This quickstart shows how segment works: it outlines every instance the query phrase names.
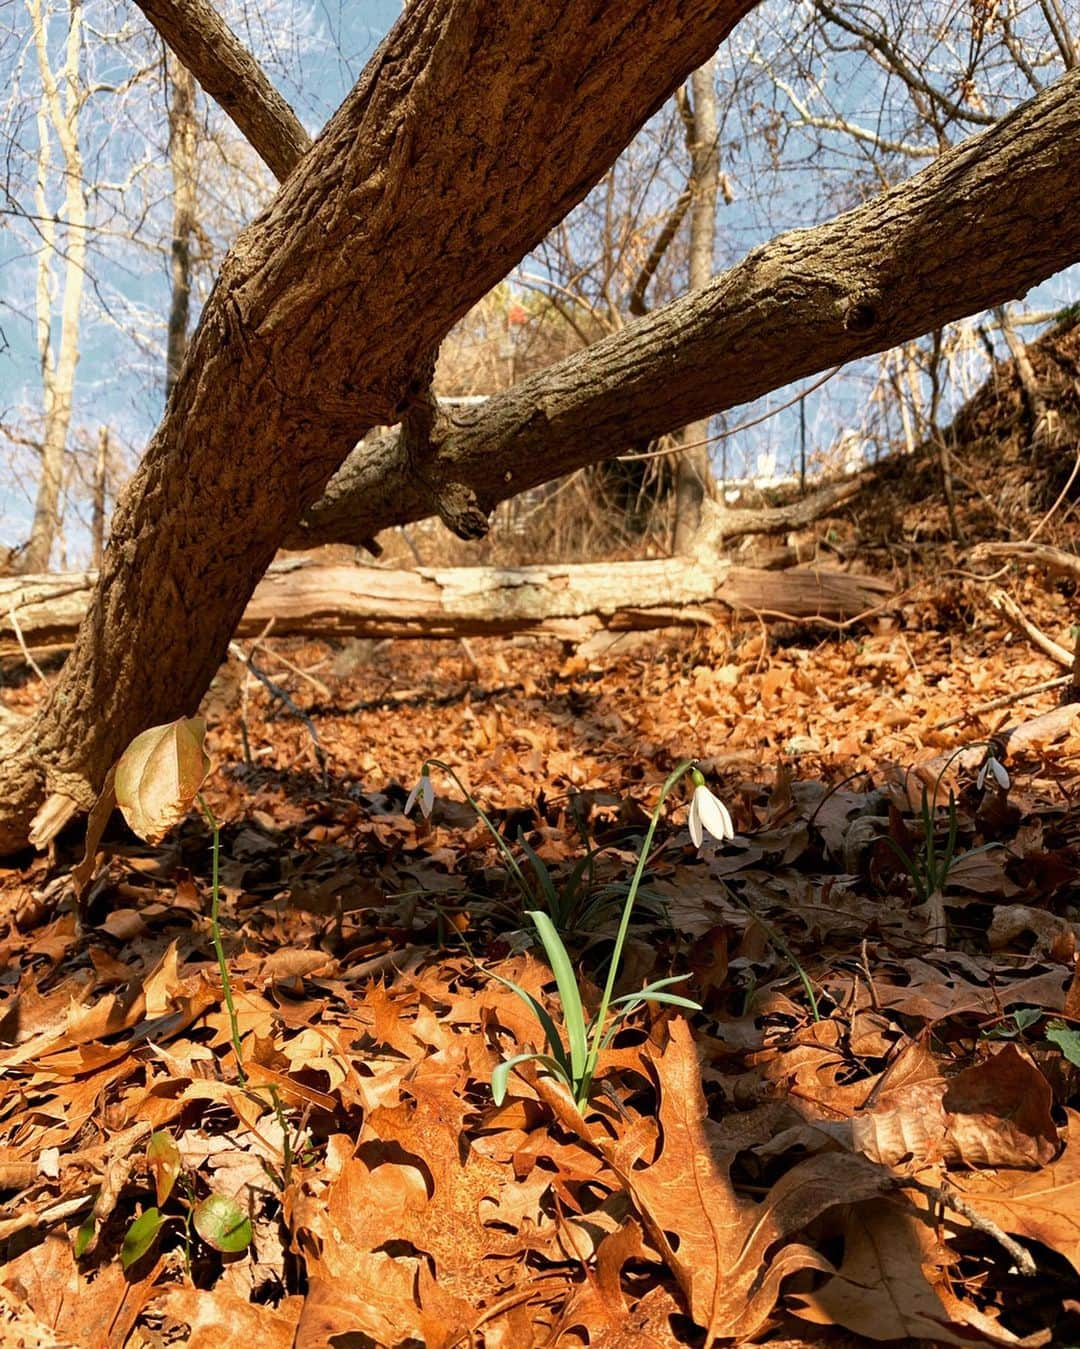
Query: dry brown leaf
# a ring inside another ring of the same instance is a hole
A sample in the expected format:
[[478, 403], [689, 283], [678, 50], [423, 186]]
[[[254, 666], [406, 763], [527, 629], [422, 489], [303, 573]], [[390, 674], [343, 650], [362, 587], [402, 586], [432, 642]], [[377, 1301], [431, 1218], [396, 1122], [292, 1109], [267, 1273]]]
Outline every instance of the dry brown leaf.
[[1057, 1132], [1050, 1112], [1053, 1102], [1051, 1086], [1030, 1061], [1011, 1043], [988, 1059], [950, 1078], [916, 1082], [878, 1096], [871, 1109], [855, 1115], [851, 1122], [853, 1146], [871, 1160], [892, 1166], [908, 1163], [917, 1168], [942, 1163], [979, 1167], [992, 1166], [1035, 1167], [1047, 1163], [1058, 1151]]
[[839, 1325], [874, 1340], [928, 1340], [935, 1343], [968, 1344], [971, 1340], [950, 1327], [950, 1316], [927, 1280], [926, 1266], [941, 1264], [948, 1258], [933, 1236], [913, 1214], [895, 1202], [874, 1201], [853, 1205], [846, 1218], [843, 1260], [836, 1274], [813, 1292], [788, 1295], [787, 1304], [799, 1317], [820, 1325]]
[[185, 1343], [186, 1349], [220, 1349], [224, 1346], [246, 1344], [255, 1349], [291, 1349], [303, 1301], [299, 1296], [289, 1297], [276, 1307], [254, 1304], [226, 1290], [209, 1291], [185, 1286], [171, 1289], [164, 1295], [161, 1305], [166, 1314], [189, 1327], [190, 1334]]
[[1040, 956], [1051, 956], [1062, 963], [1070, 962], [1074, 957], [1080, 930], [1080, 925], [1043, 909], [1019, 904], [995, 907], [988, 934], [990, 950], [1002, 950], [1021, 933], [1031, 932], [1035, 938], [1033, 954]]
[[641, 1164], [656, 1131], [644, 1120], [614, 1143], [594, 1139], [620, 1177], [652, 1237], [681, 1286], [694, 1320], [706, 1330], [708, 1340], [751, 1335], [762, 1326], [775, 1304], [783, 1278], [800, 1268], [826, 1268], [820, 1256], [806, 1246], [792, 1244], [773, 1254], [773, 1247], [835, 1204], [883, 1194], [893, 1183], [886, 1172], [854, 1155], [824, 1154], [794, 1166], [760, 1203], [736, 1195], [729, 1177], [733, 1155], [712, 1156], [705, 1124], [707, 1113], [696, 1052], [688, 1023], [679, 1019], [670, 1023], [670, 1038], [664, 1053], [652, 1061], [660, 1094], [658, 1151], [654, 1159]]
[[55, 1332], [58, 1342], [76, 1344], [81, 1349], [121, 1349], [148, 1299], [154, 1294], [154, 1284], [161, 1271], [161, 1261], [142, 1281], [128, 1281], [118, 1261], [101, 1268], [91, 1279], [78, 1266], [65, 1233], [53, 1233], [0, 1268], [0, 1281], [20, 1298]]
[[152, 842], [160, 841], [188, 812], [211, 767], [210, 757], [204, 752], [205, 722], [200, 718], [179, 718], [170, 724], [152, 727], [135, 737], [116, 764], [114, 781], [116, 802], [132, 830], [140, 837]]
[[1014, 1170], [1000, 1170], [995, 1173], [954, 1177], [953, 1184], [974, 1209], [1010, 1233], [1040, 1241], [1063, 1256], [1080, 1273], [1080, 1112], [1069, 1109], [1065, 1146], [1058, 1159], [1034, 1173]]

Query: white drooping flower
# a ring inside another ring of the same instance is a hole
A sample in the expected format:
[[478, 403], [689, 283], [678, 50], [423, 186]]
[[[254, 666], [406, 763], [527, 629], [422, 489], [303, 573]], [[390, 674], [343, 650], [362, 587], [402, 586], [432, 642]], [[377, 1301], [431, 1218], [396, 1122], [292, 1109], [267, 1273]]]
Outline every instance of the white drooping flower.
[[435, 798], [434, 791], [431, 781], [428, 766], [425, 764], [421, 772], [421, 776], [410, 792], [404, 807], [404, 814], [408, 816], [418, 802], [421, 812], [426, 819], [430, 818], [433, 810]]
[[690, 835], [695, 847], [700, 848], [706, 834], [720, 842], [733, 838], [735, 834], [732, 818], [725, 804], [709, 790], [701, 773], [694, 768], [690, 773], [694, 786], [688, 823]]
[[990, 775], [1002, 791], [1008, 791], [1010, 784], [1010, 778], [1006, 769], [993, 754], [988, 754], [980, 768], [976, 780], [977, 790], [983, 790]]

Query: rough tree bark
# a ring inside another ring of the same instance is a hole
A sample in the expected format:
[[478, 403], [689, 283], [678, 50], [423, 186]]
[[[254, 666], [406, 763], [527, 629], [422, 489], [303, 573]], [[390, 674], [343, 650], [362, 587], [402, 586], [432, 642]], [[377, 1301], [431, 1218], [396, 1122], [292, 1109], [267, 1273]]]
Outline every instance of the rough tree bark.
[[1080, 71], [1071, 72], [995, 127], [952, 149], [912, 179], [824, 225], [780, 236], [710, 283], [527, 379], [477, 408], [440, 413], [422, 478], [412, 473], [396, 431], [360, 444], [298, 527], [289, 533], [287, 546], [301, 549], [329, 542], [361, 544], [383, 529], [437, 513], [440, 484], [453, 481], [474, 492], [484, 511], [510, 496], [711, 413], [720, 412], [855, 357], [878, 352], [1025, 291], [1080, 258], [1080, 176], [1072, 171], [1080, 153]]
[[[700, 606], [713, 604], [796, 619], [847, 619], [877, 606], [893, 592], [889, 583], [876, 578], [811, 567], [777, 572], [739, 566], [714, 558], [669, 558], [638, 562], [401, 570], [381, 567], [312, 565], [271, 569], [259, 584], [236, 628], [237, 636], [258, 636], [273, 621], [273, 636], [404, 638], [449, 638], [531, 632], [579, 639], [602, 626], [613, 631], [708, 623], [712, 616]], [[0, 580], [0, 657], [19, 657], [24, 645], [31, 650], [69, 645], [86, 613], [96, 577], [91, 573], [68, 573]]]
[[[49, 838], [77, 809], [89, 807], [109, 767], [137, 731], [194, 707], [213, 676], [246, 603], [277, 548], [366, 429], [396, 422], [408, 411], [414, 378], [450, 327], [580, 200], [643, 122], [714, 49], [754, 0], [568, 0], [555, 8], [541, 0], [417, 0], [400, 18], [352, 91], [263, 215], [237, 239], [207, 303], [164, 419], [114, 516], [109, 547], [90, 612], [47, 704], [0, 768], [0, 853]], [[442, 512], [465, 533], [484, 527], [485, 516], [466, 486], [446, 477], [433, 486]], [[433, 490], [424, 450], [416, 448], [404, 471]]]

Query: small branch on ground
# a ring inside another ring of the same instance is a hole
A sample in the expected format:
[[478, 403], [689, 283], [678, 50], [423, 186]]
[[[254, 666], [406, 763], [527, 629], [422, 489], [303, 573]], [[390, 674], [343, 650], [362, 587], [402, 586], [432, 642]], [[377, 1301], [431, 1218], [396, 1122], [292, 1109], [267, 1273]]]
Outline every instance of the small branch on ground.
[[1073, 682], [1073, 676], [1067, 675], [1042, 682], [1024, 689], [1005, 694], [971, 708], [960, 714], [937, 723], [930, 729], [935, 732], [961, 724], [988, 712], [994, 711], [1048, 691], [1063, 687]]
[[897, 1177], [897, 1184], [904, 1188], [913, 1188], [933, 1202], [962, 1216], [973, 1228], [992, 1239], [1012, 1258], [1019, 1273], [1027, 1277], [1034, 1277], [1037, 1271], [1034, 1259], [1029, 1251], [986, 1216], [981, 1214], [956, 1192], [928, 1184], [910, 1177]]
[[988, 597], [992, 606], [1005, 616], [1008, 621], [1025, 634], [1034, 645], [1058, 664], [1071, 669], [1074, 661], [1074, 653], [1061, 645], [1045, 634], [1024, 614], [1019, 605], [1011, 596], [996, 587], [991, 587], [988, 592]]

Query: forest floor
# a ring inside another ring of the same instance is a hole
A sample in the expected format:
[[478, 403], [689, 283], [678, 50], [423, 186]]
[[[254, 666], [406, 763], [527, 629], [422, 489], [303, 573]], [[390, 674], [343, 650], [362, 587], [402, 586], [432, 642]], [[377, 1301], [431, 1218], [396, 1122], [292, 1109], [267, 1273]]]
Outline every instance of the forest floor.
[[[739, 624], [589, 663], [549, 642], [266, 644], [256, 658], [293, 706], [256, 685], [241, 705], [227, 670], [206, 705], [214, 769], [203, 791], [221, 826], [221, 925], [243, 1061], [238, 1062], [211, 933], [211, 833], [196, 811], [153, 848], [113, 822], [84, 902], [69, 897], [80, 840], [0, 874], [0, 1343], [25, 1346], [500, 1346], [969, 1344], [1080, 1345], [1080, 814], [1080, 715], [1057, 714], [1053, 690], [985, 712], [980, 707], [1062, 673], [990, 608], [968, 568], [933, 549], [895, 572], [900, 597], [879, 614], [844, 628]], [[583, 1110], [534, 1062], [510, 1073], [504, 1102], [494, 1103], [491, 1076], [506, 1057], [545, 1046], [543, 1027], [506, 979], [539, 1001], [561, 1030], [563, 1005], [528, 910], [554, 909], [588, 1014], [597, 1005], [631, 876], [665, 777], [690, 758], [732, 814], [736, 837], [695, 848], [688, 833], [689, 778], [667, 796], [646, 862], [615, 991], [624, 995], [672, 974], [701, 1010], [639, 1005], [601, 1056], [594, 1091]], [[1014, 567], [1005, 585], [1037, 625], [1068, 645], [1076, 585]], [[429, 759], [454, 769], [432, 768], [433, 813], [403, 808]], [[8, 706], [27, 711], [43, 691], [32, 678], [5, 691]], [[516, 859], [512, 867], [463, 793], [465, 785]]]

